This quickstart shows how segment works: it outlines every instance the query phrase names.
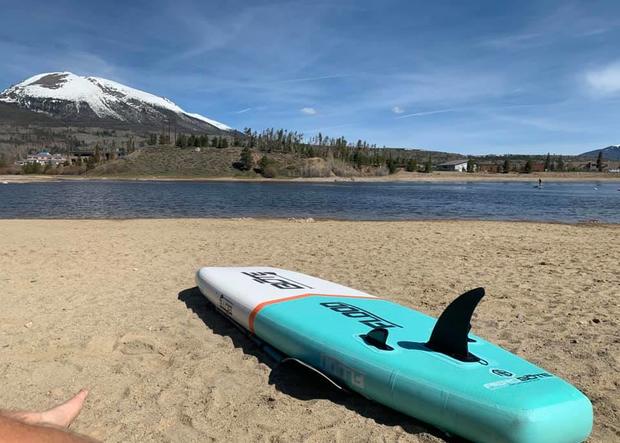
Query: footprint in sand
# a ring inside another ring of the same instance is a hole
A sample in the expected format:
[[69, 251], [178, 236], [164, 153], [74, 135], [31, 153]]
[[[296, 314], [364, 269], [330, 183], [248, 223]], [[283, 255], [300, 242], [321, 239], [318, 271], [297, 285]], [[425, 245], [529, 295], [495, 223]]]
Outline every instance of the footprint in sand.
[[139, 355], [158, 354], [162, 356], [166, 356], [165, 350], [159, 345], [149, 338], [140, 335], [132, 334], [126, 334], [115, 342], [114, 349], [126, 355]]

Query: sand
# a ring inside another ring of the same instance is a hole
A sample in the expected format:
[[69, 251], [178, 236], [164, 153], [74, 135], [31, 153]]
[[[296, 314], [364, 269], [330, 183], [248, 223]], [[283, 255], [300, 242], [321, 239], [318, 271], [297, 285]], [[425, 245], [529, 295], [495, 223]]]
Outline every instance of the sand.
[[318, 382], [274, 364], [254, 344], [209, 307], [194, 288], [194, 271], [201, 265], [271, 265], [302, 271], [392, 299], [435, 316], [462, 291], [481, 285], [488, 290], [473, 322], [473, 331], [569, 380], [590, 397], [595, 407], [594, 443], [620, 440], [619, 318], [620, 226], [448, 221], [444, 222], [298, 222], [282, 220], [128, 220], [124, 221], [0, 220], [0, 383], [0, 408], [44, 408], [62, 400], [85, 386], [92, 390], [85, 409], [74, 425], [76, 430], [110, 442], [177, 441], [441, 441], [446, 437], [425, 425], [358, 396], [338, 394]]

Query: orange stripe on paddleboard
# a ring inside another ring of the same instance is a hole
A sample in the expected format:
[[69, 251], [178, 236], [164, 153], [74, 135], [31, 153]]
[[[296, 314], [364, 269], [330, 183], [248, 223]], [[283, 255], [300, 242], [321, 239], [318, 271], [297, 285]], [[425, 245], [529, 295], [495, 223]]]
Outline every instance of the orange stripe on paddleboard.
[[260, 310], [269, 305], [312, 296], [329, 297], [344, 297], [349, 298], [372, 299], [379, 299], [378, 297], [372, 296], [353, 295], [331, 294], [321, 294], [307, 293], [294, 296], [270, 300], [260, 303], [254, 307], [249, 316], [248, 323], [249, 330], [253, 335], [254, 331], [254, 322], [257, 315]]

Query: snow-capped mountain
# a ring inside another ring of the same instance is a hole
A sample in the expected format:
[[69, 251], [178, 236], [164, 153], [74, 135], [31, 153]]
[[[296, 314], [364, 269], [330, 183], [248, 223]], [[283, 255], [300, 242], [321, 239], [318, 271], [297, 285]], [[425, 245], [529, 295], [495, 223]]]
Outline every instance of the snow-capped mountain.
[[170, 126], [181, 131], [216, 133], [232, 131], [229, 126], [195, 113], [188, 113], [170, 100], [102, 78], [79, 76], [69, 72], [55, 72], [36, 75], [3, 91], [0, 95], [0, 102], [18, 107], [22, 109], [44, 114], [55, 119], [60, 119], [66, 124], [77, 124], [93, 126], [142, 127], [159, 129]]

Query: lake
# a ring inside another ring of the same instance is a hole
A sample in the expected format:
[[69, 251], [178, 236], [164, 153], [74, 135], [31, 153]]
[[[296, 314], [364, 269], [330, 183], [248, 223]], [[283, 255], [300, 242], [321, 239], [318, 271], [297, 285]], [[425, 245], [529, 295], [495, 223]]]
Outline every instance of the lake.
[[0, 184], [0, 218], [119, 218], [236, 217], [305, 218], [355, 220], [396, 220], [451, 219], [553, 221], [574, 223], [594, 220], [609, 223], [620, 223], [620, 182], [546, 182], [541, 190], [535, 187], [536, 182], [513, 182], [367, 183], [215, 182], [167, 181], [83, 181], [79, 180], [42, 183]]

